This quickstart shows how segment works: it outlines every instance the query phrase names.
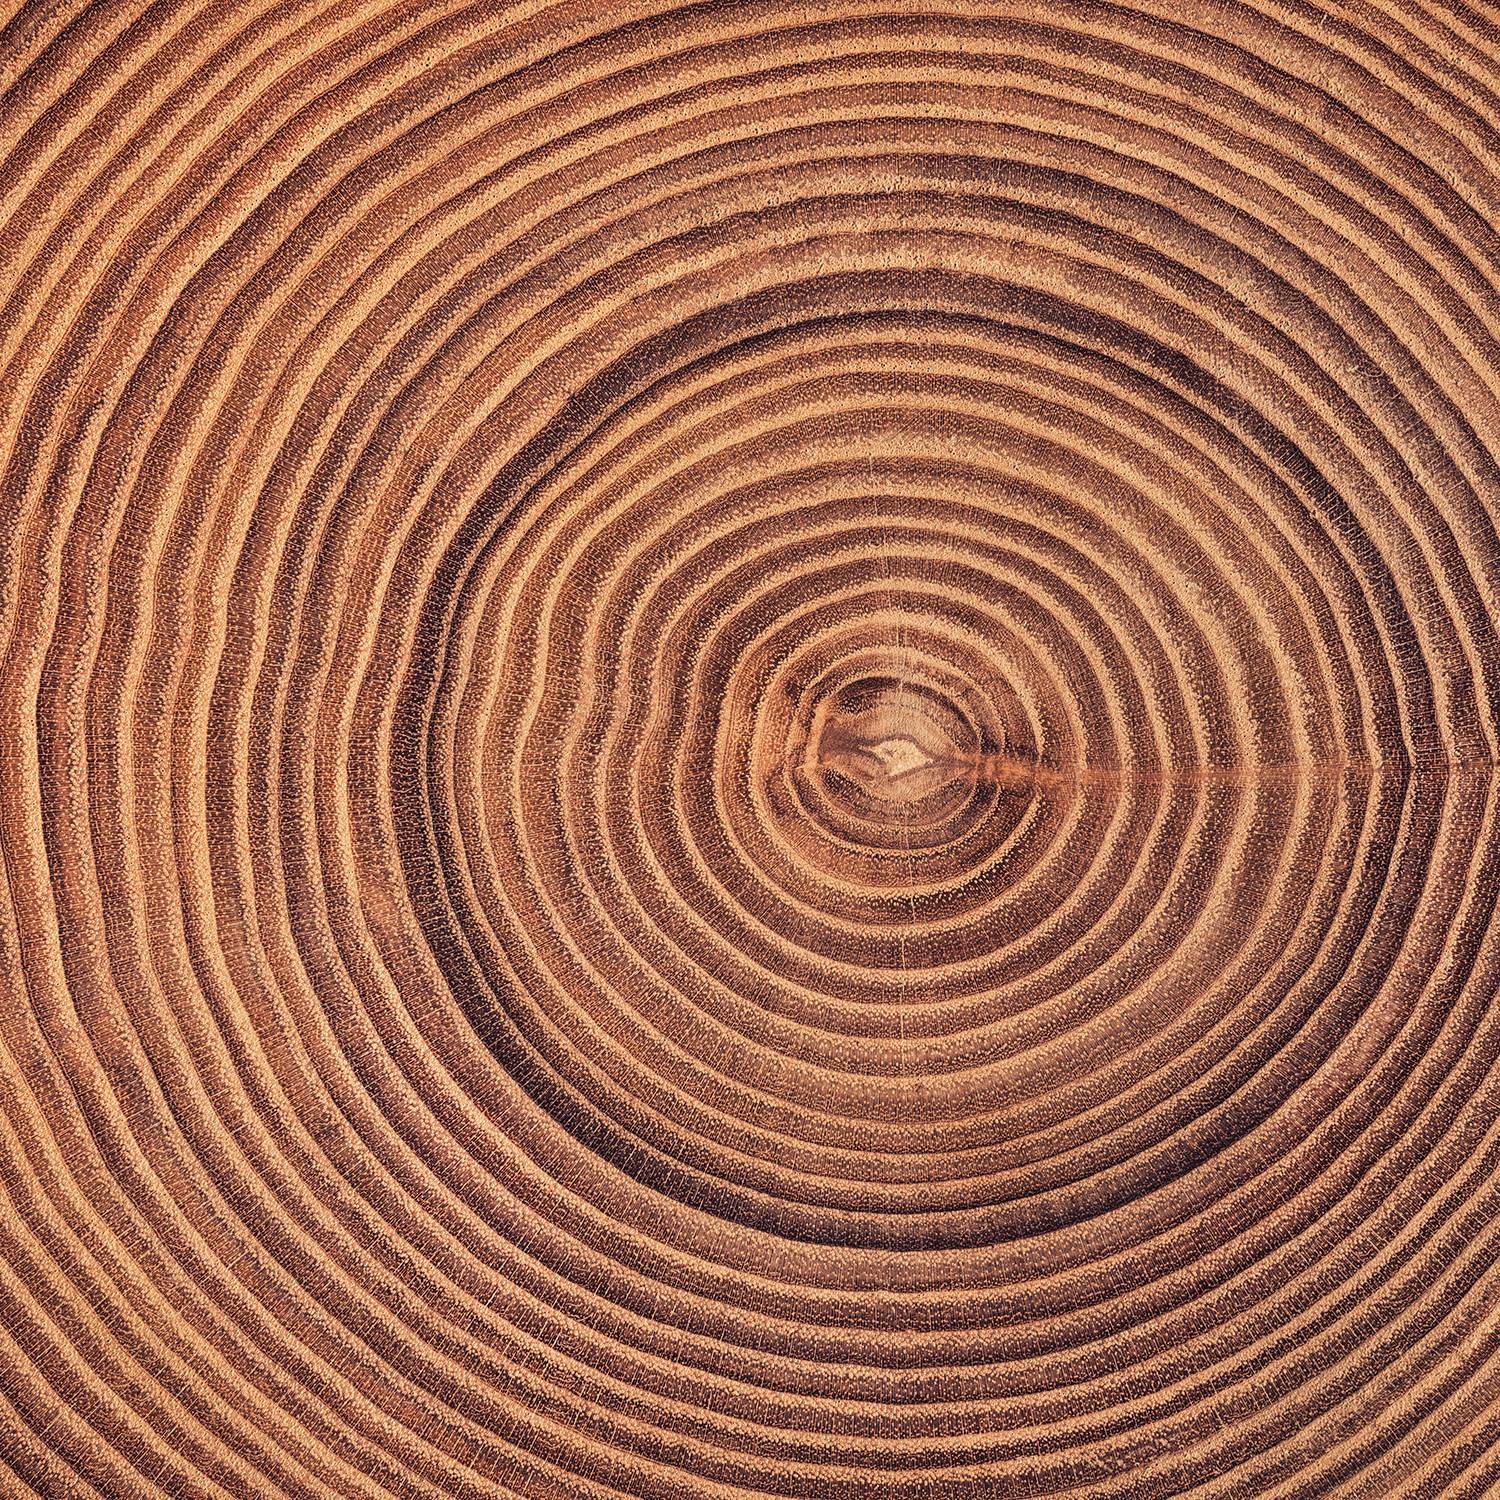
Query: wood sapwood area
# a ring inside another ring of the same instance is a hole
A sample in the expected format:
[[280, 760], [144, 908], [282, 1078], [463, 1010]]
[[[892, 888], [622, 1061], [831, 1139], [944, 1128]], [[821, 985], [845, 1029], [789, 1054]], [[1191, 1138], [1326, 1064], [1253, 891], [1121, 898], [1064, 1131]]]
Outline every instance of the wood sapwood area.
[[1460, 0], [1139, 4], [884, 0], [394, 0], [11, 0], [0, 40], [0, 1499], [1005, 1500], [1479, 1500], [1500, 1494], [1500, 793], [1500, 11]]

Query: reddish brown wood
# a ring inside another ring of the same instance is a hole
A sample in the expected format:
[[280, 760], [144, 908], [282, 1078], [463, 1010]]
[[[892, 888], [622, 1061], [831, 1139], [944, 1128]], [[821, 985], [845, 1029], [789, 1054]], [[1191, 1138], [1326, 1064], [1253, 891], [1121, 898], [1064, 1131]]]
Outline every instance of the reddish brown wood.
[[1491, 12], [1434, 4], [1085, 6], [898, 3], [229, 5], [41, 0], [9, 15], [0, 45], [0, 1495], [472, 1497], [1472, 1497], [1500, 1490], [1500, 1107], [1495, 749], [1500, 728], [1500, 33]]

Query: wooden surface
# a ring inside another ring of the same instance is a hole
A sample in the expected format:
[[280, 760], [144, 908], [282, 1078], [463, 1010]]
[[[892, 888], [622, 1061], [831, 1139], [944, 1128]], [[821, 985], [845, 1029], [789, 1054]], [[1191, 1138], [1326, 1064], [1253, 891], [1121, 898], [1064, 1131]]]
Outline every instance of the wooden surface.
[[1338, 6], [916, 3], [253, 5], [36, 0], [0, 36], [0, 1495], [131, 1497], [1195, 1497], [1469, 1497], [1500, 1493], [1500, 929], [1495, 757], [1500, 724], [1500, 28], [1493, 12], [1407, 0]]

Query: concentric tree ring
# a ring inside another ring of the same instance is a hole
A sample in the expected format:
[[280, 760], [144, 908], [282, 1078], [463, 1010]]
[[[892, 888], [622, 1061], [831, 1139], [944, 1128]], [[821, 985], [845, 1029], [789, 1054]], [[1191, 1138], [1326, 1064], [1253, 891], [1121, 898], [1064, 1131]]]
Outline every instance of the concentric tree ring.
[[1495, 744], [1500, 741], [1500, 182], [1500, 33], [1463, 7], [821, 5], [203, 7], [117, 3], [14, 9], [0, 45], [0, 652], [0, 1494], [312, 1496], [1484, 1496], [1500, 1485]]

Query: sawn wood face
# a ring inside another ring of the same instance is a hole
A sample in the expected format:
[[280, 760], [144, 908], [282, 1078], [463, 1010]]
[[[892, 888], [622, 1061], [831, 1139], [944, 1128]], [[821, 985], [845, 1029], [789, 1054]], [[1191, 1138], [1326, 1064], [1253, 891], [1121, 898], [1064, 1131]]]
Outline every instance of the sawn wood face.
[[36, 2], [0, 24], [0, 1496], [919, 1500], [1481, 1499], [1500, 1492], [1500, 924], [1494, 761], [1500, 734], [1500, 31], [1491, 12], [1419, 1], [1341, 5], [610, 4]]

